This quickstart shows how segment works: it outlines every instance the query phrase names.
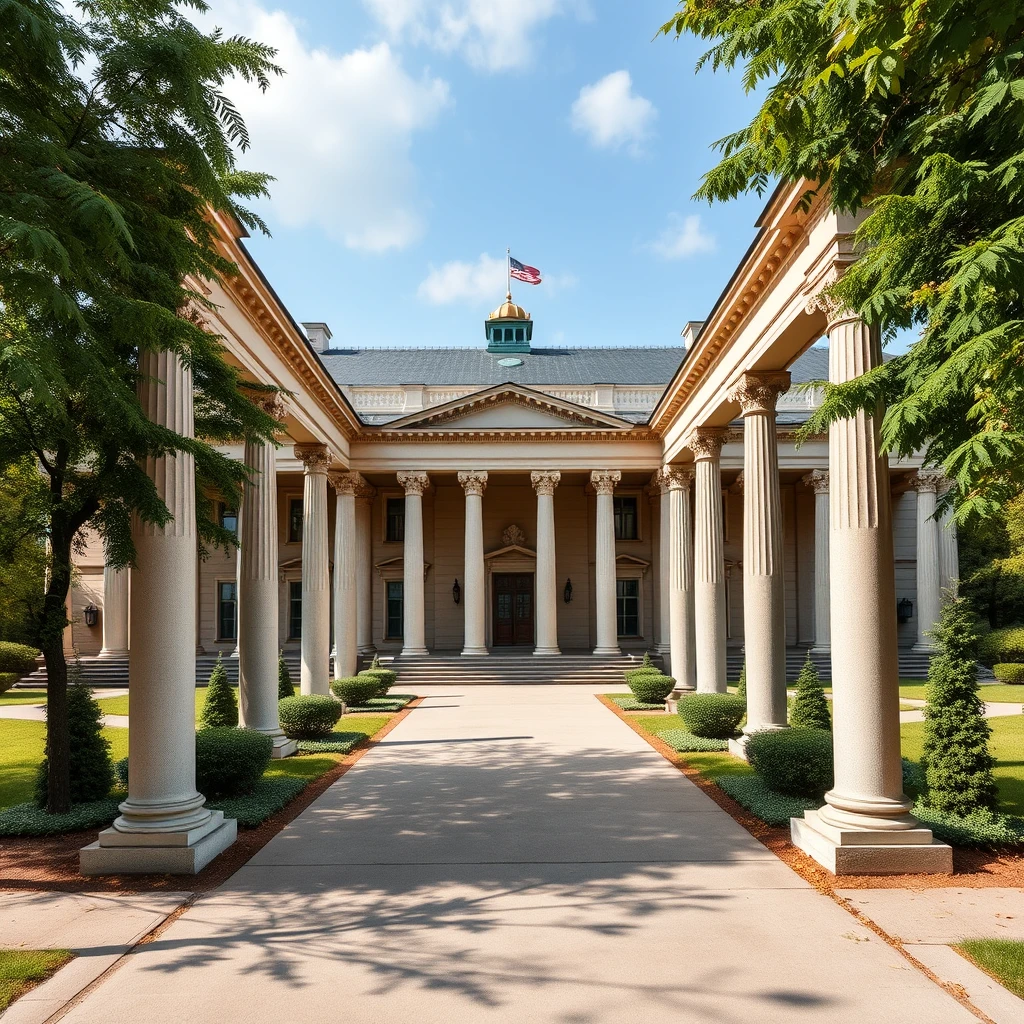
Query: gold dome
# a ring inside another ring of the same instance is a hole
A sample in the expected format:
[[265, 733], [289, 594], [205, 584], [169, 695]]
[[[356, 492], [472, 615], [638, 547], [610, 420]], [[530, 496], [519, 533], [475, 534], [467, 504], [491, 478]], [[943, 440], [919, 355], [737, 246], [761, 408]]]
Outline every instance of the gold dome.
[[522, 307], [512, 302], [511, 293], [507, 293], [505, 301], [495, 310], [490, 313], [488, 318], [489, 320], [502, 319], [509, 319], [530, 320], [529, 313]]

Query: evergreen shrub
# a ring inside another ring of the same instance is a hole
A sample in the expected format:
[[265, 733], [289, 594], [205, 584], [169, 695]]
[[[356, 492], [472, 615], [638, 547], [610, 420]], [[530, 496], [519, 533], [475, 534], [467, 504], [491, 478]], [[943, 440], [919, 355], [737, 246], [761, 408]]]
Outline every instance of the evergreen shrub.
[[283, 657], [283, 651], [279, 652], [278, 677], [278, 699], [295, 696], [295, 688], [291, 678], [289, 669]]
[[35, 663], [41, 652], [35, 648], [27, 645], [5, 641], [0, 641], [0, 672], [10, 672], [17, 673], [19, 677], [33, 671]]
[[264, 733], [232, 726], [200, 729], [196, 734], [196, 788], [205, 796], [213, 798], [224, 796], [231, 797], [251, 793], [270, 763], [273, 749], [273, 739]]
[[376, 697], [381, 685], [379, 677], [375, 675], [360, 675], [358, 676], [341, 678], [333, 680], [330, 685], [333, 693], [347, 706], [359, 706]]
[[12, 687], [20, 678], [20, 674], [15, 672], [0, 672], [0, 694], [4, 693]]
[[376, 694], [378, 696], [385, 696], [396, 681], [398, 673], [394, 670], [381, 667], [376, 668], [372, 667], [365, 669], [358, 673], [358, 677], [371, 677], [375, 678], [380, 682]]
[[796, 684], [796, 694], [790, 714], [790, 725], [799, 728], [832, 730], [832, 722], [829, 707], [818, 672], [808, 653]]
[[237, 698], [234, 689], [230, 683], [220, 654], [209, 678], [206, 694], [201, 714], [201, 725], [206, 728], [214, 728], [237, 727], [239, 719]]
[[1024, 683], [1024, 663], [998, 663], [993, 666], [993, 672], [996, 679], [1004, 683], [1011, 684], [1020, 684]]
[[745, 661], [741, 668], [741, 670], [737, 685], [736, 695], [746, 701], [747, 691], [746, 670]]
[[1015, 626], [1006, 628], [993, 630], [983, 635], [975, 628], [974, 632], [977, 637], [977, 659], [989, 668], [998, 663], [1015, 663], [1024, 662], [1024, 627]]
[[659, 675], [663, 674], [661, 669], [653, 666], [641, 667], [628, 669], [624, 673], [624, 678], [627, 685], [631, 685], [631, 680], [646, 675]]
[[746, 748], [748, 761], [767, 787], [775, 792], [791, 796], [820, 800], [833, 784], [833, 758], [832, 737], [830, 731], [822, 729], [798, 728], [760, 731], [750, 736]]
[[325, 695], [298, 695], [279, 700], [279, 719], [281, 727], [287, 737], [298, 739], [316, 739], [330, 734], [342, 713], [342, 705], [332, 697]]
[[746, 710], [745, 699], [735, 694], [721, 693], [701, 693], [684, 696], [678, 703], [678, 713], [689, 732], [696, 736], [717, 739], [728, 739], [734, 735]]
[[644, 703], [659, 704], [664, 702], [675, 686], [675, 679], [659, 672], [635, 674], [628, 683], [630, 689], [638, 701]]

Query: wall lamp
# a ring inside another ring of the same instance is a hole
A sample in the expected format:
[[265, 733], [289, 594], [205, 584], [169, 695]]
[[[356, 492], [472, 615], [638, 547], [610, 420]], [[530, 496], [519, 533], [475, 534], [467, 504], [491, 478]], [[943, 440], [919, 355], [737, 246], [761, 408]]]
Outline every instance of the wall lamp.
[[99, 610], [95, 605], [91, 603], [83, 609], [83, 615], [86, 626], [91, 628], [97, 625], [99, 614]]
[[913, 614], [913, 602], [908, 598], [904, 597], [898, 602], [896, 607], [897, 613], [897, 618], [899, 623], [905, 623], [909, 621]]
[[452, 590], [453, 599], [455, 604], [459, 606], [461, 599], [461, 588], [458, 580], [456, 577], [454, 583]]
[[571, 581], [571, 579], [567, 578], [563, 593], [563, 599], [566, 604], [570, 603], [572, 601], [573, 587]]

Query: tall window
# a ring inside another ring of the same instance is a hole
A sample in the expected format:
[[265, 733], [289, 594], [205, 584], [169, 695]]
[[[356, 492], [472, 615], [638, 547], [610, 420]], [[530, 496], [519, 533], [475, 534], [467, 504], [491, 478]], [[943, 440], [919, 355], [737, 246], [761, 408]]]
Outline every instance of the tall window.
[[616, 581], [617, 625], [618, 636], [630, 637], [640, 635], [639, 610], [639, 591], [640, 579], [620, 579]]
[[301, 542], [303, 534], [303, 500], [300, 498], [290, 498], [288, 505], [288, 542]]
[[238, 520], [237, 511], [231, 508], [226, 503], [222, 502], [219, 505], [219, 521], [221, 528], [233, 534], [237, 537], [238, 531]]
[[621, 497], [615, 496], [613, 500], [614, 512], [614, 531], [616, 540], [636, 540], [638, 536], [637, 501], [636, 496], [625, 496]]
[[301, 581], [291, 581], [289, 585], [288, 620], [288, 635], [291, 640], [301, 639], [302, 615], [302, 586]]
[[385, 638], [393, 640], [402, 639], [404, 630], [404, 586], [402, 581], [386, 581], [386, 625]]
[[218, 587], [218, 640], [233, 640], [237, 638], [237, 594], [235, 582], [219, 582]]
[[405, 498], [388, 498], [386, 502], [386, 520], [385, 541], [404, 542], [405, 508]]

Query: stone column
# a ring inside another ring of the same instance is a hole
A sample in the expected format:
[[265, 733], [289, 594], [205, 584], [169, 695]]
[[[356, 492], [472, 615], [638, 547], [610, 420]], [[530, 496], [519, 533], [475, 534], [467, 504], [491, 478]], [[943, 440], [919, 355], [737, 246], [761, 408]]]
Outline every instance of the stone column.
[[690, 493], [694, 475], [693, 467], [668, 467], [663, 471], [667, 494], [662, 494], [669, 507], [669, 524], [666, 540], [669, 553], [670, 674], [676, 679], [675, 695], [695, 690], [697, 681], [695, 628], [693, 538]]
[[[132, 529], [137, 558], [131, 588], [131, 618], [136, 627], [130, 654], [129, 712], [132, 724], [129, 771], [129, 792], [112, 827], [100, 833], [99, 840], [80, 851], [80, 870], [87, 875], [122, 873], [196, 873], [235, 840], [236, 822], [208, 809], [195, 784], [195, 675], [194, 630], [197, 539], [195, 509], [195, 469], [193, 455], [177, 452], [144, 458], [142, 465], [173, 518], [162, 526], [136, 519]], [[194, 436], [192, 374], [175, 352], [140, 349], [138, 391], [142, 410], [150, 420], [188, 439]]]
[[917, 492], [916, 577], [917, 609], [917, 640], [914, 651], [929, 653], [935, 650], [935, 644], [930, 634], [939, 618], [941, 607], [940, 523], [935, 517], [939, 487], [945, 481], [941, 474], [933, 470], [921, 469], [910, 483]]
[[419, 656], [428, 654], [425, 643], [424, 557], [422, 495], [429, 485], [429, 477], [425, 471], [408, 471], [397, 473], [398, 482], [405, 489], [405, 522], [403, 562], [404, 574], [403, 578], [404, 640], [401, 655], [406, 656]]
[[694, 596], [696, 687], [699, 692], [727, 692], [726, 661], [726, 602], [720, 454], [726, 432], [725, 428], [700, 427], [696, 429], [687, 440], [687, 446], [693, 452], [695, 460], [694, 535]]
[[671, 608], [670, 599], [671, 577], [671, 505], [668, 483], [668, 467], [655, 471], [648, 486], [651, 492], [652, 522], [656, 495], [657, 501], [659, 526], [653, 547], [654, 561], [657, 568], [657, 597], [658, 623], [656, 651], [668, 660], [671, 650]]
[[615, 605], [615, 486], [622, 478], [622, 473], [615, 469], [595, 469], [590, 475], [590, 482], [597, 493], [597, 528], [594, 535], [597, 549], [595, 553], [594, 567], [597, 620], [597, 645], [594, 649], [594, 654], [619, 654], [618, 622]]
[[329, 695], [330, 657], [330, 580], [328, 534], [327, 473], [331, 460], [331, 454], [325, 445], [315, 443], [294, 445], [295, 456], [304, 463], [302, 568], [302, 609], [300, 691], [303, 695], [314, 694]]
[[[297, 743], [284, 737], [278, 718], [278, 645], [279, 615], [278, 546], [278, 502], [276, 472], [276, 448], [271, 442], [251, 440], [245, 443], [244, 461], [251, 477], [243, 486], [241, 509], [238, 590], [239, 725], [265, 733], [274, 739], [273, 757], [284, 757], [295, 752]], [[284, 415], [284, 403], [274, 397], [260, 402], [267, 413], [279, 421]]]
[[458, 479], [465, 492], [464, 583], [463, 590], [464, 612], [464, 646], [462, 654], [468, 656], [487, 655], [485, 627], [485, 611], [486, 607], [482, 501], [488, 478], [487, 472], [480, 470], [458, 472]]
[[940, 590], [944, 599], [946, 595], [955, 596], [958, 590], [959, 572], [958, 535], [952, 507], [947, 507], [942, 513], [939, 520], [939, 552]]
[[787, 727], [783, 534], [777, 446], [776, 407], [778, 396], [790, 388], [789, 372], [745, 373], [729, 395], [741, 407], [744, 416], [743, 561], [744, 644], [747, 688], [747, 721], [744, 736], [766, 729], [779, 729]]
[[553, 496], [560, 479], [560, 471], [535, 471], [531, 473], [531, 483], [537, 495], [536, 590], [536, 640], [534, 654], [540, 656], [560, 655], [557, 633], [557, 587]]
[[360, 486], [356, 489], [355, 503], [357, 637], [358, 653], [363, 654], [372, 654], [376, 651], [372, 631], [372, 599], [373, 577], [372, 546], [372, 503], [377, 490], [361, 479]]
[[827, 470], [815, 470], [801, 478], [803, 482], [814, 490], [815, 497], [814, 558], [814, 611], [815, 631], [814, 652], [828, 653], [830, 649], [830, 629], [829, 514], [829, 475]]
[[106, 561], [104, 567], [104, 584], [102, 618], [102, 636], [103, 642], [99, 657], [124, 657], [128, 655], [129, 635], [129, 621], [128, 617], [130, 568], [114, 568]]
[[[835, 873], [952, 871], [951, 850], [933, 840], [930, 830], [921, 828], [910, 812], [911, 802], [903, 793], [900, 742], [896, 609], [890, 489], [887, 459], [879, 442], [880, 408], [876, 413], [862, 412], [832, 424], [829, 433], [830, 495], [831, 628], [835, 785], [826, 795], [825, 807], [792, 820], [793, 843]], [[837, 384], [857, 378], [881, 363], [880, 335], [853, 314], [824, 301], [828, 315], [830, 382]]]
[[362, 480], [358, 473], [331, 473], [328, 478], [336, 493], [334, 576], [334, 625], [335, 647], [334, 678], [347, 678], [356, 674], [358, 659], [356, 577], [356, 494]]

